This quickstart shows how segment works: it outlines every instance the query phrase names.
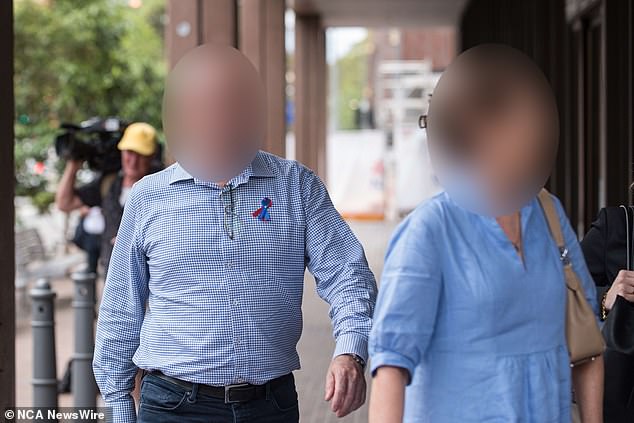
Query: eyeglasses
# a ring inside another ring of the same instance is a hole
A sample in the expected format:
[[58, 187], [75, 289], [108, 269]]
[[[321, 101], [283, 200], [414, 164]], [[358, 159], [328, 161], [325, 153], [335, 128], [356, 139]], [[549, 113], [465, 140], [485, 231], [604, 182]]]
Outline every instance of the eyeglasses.
[[239, 216], [236, 212], [236, 203], [234, 200], [234, 186], [230, 184], [224, 188], [221, 194], [224, 206], [224, 215], [223, 220], [225, 232], [230, 239], [234, 240], [235, 236], [239, 230], [240, 224]]
[[419, 128], [424, 129], [428, 128], [427, 127], [427, 123], [428, 117], [427, 115], [422, 115], [419, 117], [418, 124]]

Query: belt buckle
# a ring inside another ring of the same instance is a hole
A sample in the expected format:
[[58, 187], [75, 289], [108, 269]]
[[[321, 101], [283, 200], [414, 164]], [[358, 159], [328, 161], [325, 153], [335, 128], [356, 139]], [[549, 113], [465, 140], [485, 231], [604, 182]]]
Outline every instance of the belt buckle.
[[231, 400], [230, 395], [231, 390], [235, 388], [237, 388], [249, 386], [249, 383], [239, 383], [241, 384], [236, 384], [228, 385], [224, 387], [224, 396], [225, 404], [235, 403], [239, 403], [241, 401], [237, 400]]

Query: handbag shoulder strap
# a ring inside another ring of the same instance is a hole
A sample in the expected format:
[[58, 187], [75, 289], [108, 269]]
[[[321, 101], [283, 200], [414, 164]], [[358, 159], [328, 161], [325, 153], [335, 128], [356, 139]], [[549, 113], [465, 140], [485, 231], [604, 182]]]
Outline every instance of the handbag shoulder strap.
[[631, 246], [630, 242], [631, 232], [630, 221], [629, 208], [623, 205], [619, 206], [623, 211], [625, 215], [625, 222], [626, 244], [626, 269], [631, 271], [631, 252], [630, 250]]
[[[634, 219], [629, 219], [630, 215], [628, 215], [629, 235], [629, 244], [628, 242], [629, 250], [628, 257], [629, 261], [629, 265], [627, 270], [632, 270], [632, 267], [634, 267]], [[631, 217], [634, 217], [634, 207], [629, 205], [628, 209], [632, 212]]]
[[562, 260], [567, 255], [563, 234], [558, 213], [551, 195], [546, 189], [542, 189], [538, 195], [538, 199], [543, 210], [549, 227], [550, 232], [558, 247], [561, 254], [565, 256], [562, 256]]
[[557, 245], [560, 255], [560, 259], [564, 269], [564, 276], [566, 286], [573, 291], [577, 291], [582, 288], [580, 280], [573, 267], [565, 243], [558, 213], [556, 209], [554, 201], [551, 195], [546, 189], [542, 189], [538, 195], [538, 198], [545, 215], [551, 234]]

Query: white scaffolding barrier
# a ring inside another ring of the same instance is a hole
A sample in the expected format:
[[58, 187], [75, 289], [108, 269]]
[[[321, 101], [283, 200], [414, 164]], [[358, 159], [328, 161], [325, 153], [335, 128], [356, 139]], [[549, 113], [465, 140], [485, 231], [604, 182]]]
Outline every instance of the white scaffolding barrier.
[[327, 146], [328, 185], [330, 194], [335, 206], [344, 217], [366, 219], [383, 219], [385, 211], [384, 178], [385, 132], [375, 130], [362, 130], [360, 131], [339, 131], [330, 133], [328, 137]]
[[418, 203], [440, 191], [429, 160], [425, 130], [418, 128], [418, 117], [427, 111], [428, 101], [434, 88], [440, 77], [440, 73], [433, 72], [429, 61], [385, 61], [379, 65], [376, 77], [375, 106], [378, 126], [386, 132], [392, 140], [385, 157], [385, 167], [386, 171], [385, 192], [386, 216], [392, 220], [415, 208]]

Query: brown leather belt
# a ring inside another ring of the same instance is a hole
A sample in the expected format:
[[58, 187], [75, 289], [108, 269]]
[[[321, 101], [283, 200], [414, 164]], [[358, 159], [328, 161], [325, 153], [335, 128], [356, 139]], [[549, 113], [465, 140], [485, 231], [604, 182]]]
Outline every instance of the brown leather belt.
[[[262, 385], [257, 385], [246, 383], [236, 384], [224, 386], [215, 386], [203, 384], [198, 384], [198, 392], [215, 398], [224, 399], [226, 404], [251, 401], [257, 399], [263, 399], [267, 398], [267, 392], [293, 380], [293, 373], [288, 374], [272, 380]], [[151, 375], [190, 391], [195, 387], [193, 383], [168, 376], [159, 371], [149, 371], [145, 374]]]

